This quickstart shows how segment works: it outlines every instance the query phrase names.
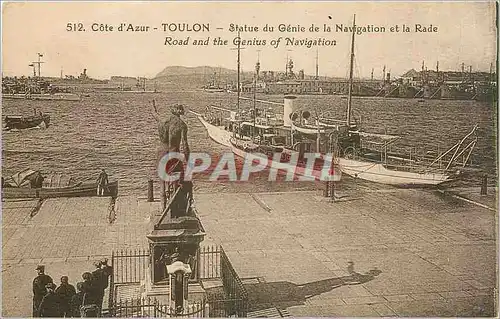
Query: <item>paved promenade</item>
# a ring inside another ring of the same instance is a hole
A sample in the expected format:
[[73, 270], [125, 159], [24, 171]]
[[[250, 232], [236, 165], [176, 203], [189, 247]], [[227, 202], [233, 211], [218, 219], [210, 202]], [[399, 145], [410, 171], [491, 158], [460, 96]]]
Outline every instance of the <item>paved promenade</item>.
[[[321, 197], [319, 192], [259, 193], [227, 193], [209, 194], [195, 193], [196, 206], [207, 233], [205, 242], [222, 244], [235, 268], [246, 284], [255, 311], [275, 307], [297, 316], [493, 316], [496, 281], [497, 246], [495, 238], [497, 224], [495, 212], [438, 192], [421, 190], [372, 189], [364, 187], [344, 189], [344, 198], [339, 202], [332, 203]], [[116, 220], [109, 224], [110, 198], [67, 198], [45, 200], [34, 217], [29, 217], [39, 201], [10, 201], [2, 203], [3, 267], [3, 316], [27, 317], [31, 315], [31, 281], [36, 276], [35, 264], [45, 263], [47, 272], [57, 284], [61, 275], [68, 275], [72, 284], [80, 281], [82, 272], [93, 270], [92, 262], [96, 259], [110, 256], [113, 250], [145, 248], [150, 213], [159, 211], [159, 202], [149, 203], [136, 196], [118, 197], [115, 208]], [[488, 204], [493, 195], [474, 198]]]
[[357, 198], [329, 204], [317, 192], [272, 194], [221, 194], [217, 197], [197, 195], [198, 210], [210, 239], [223, 245], [241, 278], [256, 278], [253, 283], [247, 285], [255, 311], [273, 307], [286, 310], [294, 316], [493, 316], [495, 304], [497, 245], [495, 240], [496, 226], [495, 212], [432, 191], [382, 189], [357, 193]]
[[110, 257], [113, 250], [142, 248], [147, 247], [147, 223], [150, 210], [160, 208], [157, 204], [138, 200], [134, 197], [117, 198], [116, 208], [117, 218], [112, 225], [108, 221], [111, 198], [62, 198], [45, 200], [36, 215], [30, 219], [30, 214], [38, 203], [38, 200], [26, 201], [10, 201], [2, 202], [3, 221], [2, 226], [2, 251], [3, 265], [2, 276], [3, 316], [27, 317], [32, 315], [32, 280], [36, 275], [36, 264], [46, 264], [46, 274], [50, 275], [56, 284], [60, 284], [60, 276], [67, 275], [71, 284], [82, 281], [81, 273], [94, 270], [93, 262], [104, 257]]

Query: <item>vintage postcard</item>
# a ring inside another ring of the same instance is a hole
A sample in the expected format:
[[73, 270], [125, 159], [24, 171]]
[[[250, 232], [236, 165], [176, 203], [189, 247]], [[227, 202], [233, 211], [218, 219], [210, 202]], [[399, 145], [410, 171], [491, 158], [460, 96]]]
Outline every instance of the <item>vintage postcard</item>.
[[498, 315], [498, 179], [497, 3], [493, 2], [259, 2], [255, 1], [103, 2], [2, 2], [2, 317], [409, 317], [493, 317]]

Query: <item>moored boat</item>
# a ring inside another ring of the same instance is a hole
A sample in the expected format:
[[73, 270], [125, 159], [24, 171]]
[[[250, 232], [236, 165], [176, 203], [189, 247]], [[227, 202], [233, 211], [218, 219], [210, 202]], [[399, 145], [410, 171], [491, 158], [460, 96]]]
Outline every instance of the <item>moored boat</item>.
[[40, 113], [35, 115], [23, 116], [5, 116], [4, 120], [5, 124], [4, 126], [7, 130], [14, 129], [24, 129], [38, 127], [48, 127], [50, 124], [50, 114]]
[[82, 99], [79, 95], [71, 93], [56, 93], [52, 94], [46, 93], [48, 94], [2, 94], [2, 98], [9, 99], [15, 99], [38, 100], [47, 100], [68, 101], [79, 101]]
[[219, 125], [216, 125], [212, 124], [205, 119], [202, 115], [198, 115], [199, 120], [206, 129], [210, 138], [216, 142], [222, 145], [227, 146], [231, 146], [230, 142], [230, 138], [231, 138], [233, 134], [223, 126]]
[[[429, 186], [435, 186], [454, 179], [459, 171], [469, 163], [471, 153], [475, 146], [477, 141], [475, 134], [477, 126], [456, 144], [443, 153], [436, 157], [408, 155], [397, 153], [392, 153], [387, 149], [401, 137], [385, 134], [378, 134], [363, 132], [351, 118], [354, 56], [354, 44], [355, 34], [353, 31], [351, 45], [349, 87], [347, 98], [347, 115], [345, 121], [329, 120], [316, 116], [316, 133], [313, 126], [304, 125], [301, 117], [297, 115], [291, 117], [292, 121], [299, 120], [293, 126], [297, 130], [310, 138], [316, 134], [318, 143], [317, 150], [321, 151], [319, 140], [324, 140], [331, 146], [327, 149], [334, 148], [340, 168], [345, 173], [354, 177], [374, 182], [398, 186], [410, 186], [414, 187]], [[355, 30], [355, 18], [352, 25]], [[374, 139], [379, 141], [372, 141], [368, 139]], [[461, 156], [463, 161], [458, 161]], [[373, 145], [367, 148], [367, 144]], [[444, 161], [445, 165], [441, 166]]]
[[[23, 198], [39, 198], [43, 199], [47, 198], [66, 197], [82, 197], [97, 196], [97, 182], [84, 181], [76, 182], [72, 178], [66, 179], [60, 177], [56, 178], [52, 176], [39, 184], [35, 179], [42, 174], [38, 171], [28, 169], [15, 174], [6, 180], [2, 180], [2, 199]], [[116, 197], [118, 193], [118, 181], [110, 181], [104, 188], [104, 194], [99, 196], [107, 196]], [[55, 181], [57, 178], [57, 184]]]
[[[76, 185], [64, 187], [43, 188], [22, 188], [8, 187], [2, 188], [2, 198], [10, 199], [13, 198], [43, 198], [70, 197], [84, 197], [97, 196], [97, 183], [80, 183]], [[118, 192], [118, 182], [114, 181], [109, 183], [102, 196], [107, 196], [116, 197]]]
[[206, 92], [211, 93], [217, 93], [226, 92], [226, 89], [220, 87], [216, 87], [208, 86], [209, 87], [205, 87], [202, 89]]
[[303, 177], [307, 180], [321, 180], [340, 181], [341, 177], [341, 172], [338, 168], [338, 166], [331, 156], [329, 157], [324, 154], [313, 154], [319, 157], [306, 157], [304, 153], [278, 145], [258, 144], [249, 140], [244, 140], [232, 137], [230, 140], [232, 152], [237, 156], [244, 159], [250, 163], [252, 163], [254, 159], [259, 158], [261, 162], [265, 162], [267, 168], [277, 170], [277, 174], [282, 175], [286, 175], [293, 171], [293, 181], [298, 177]]

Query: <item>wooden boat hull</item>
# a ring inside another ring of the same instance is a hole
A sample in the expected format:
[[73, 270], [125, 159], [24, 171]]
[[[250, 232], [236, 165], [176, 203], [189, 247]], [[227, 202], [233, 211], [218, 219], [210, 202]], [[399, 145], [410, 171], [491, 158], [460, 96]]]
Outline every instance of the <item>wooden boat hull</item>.
[[[28, 188], [8, 187], [2, 188], [2, 198], [40, 198], [73, 197], [88, 197], [97, 196], [97, 183], [85, 183], [74, 186], [51, 188], [40, 188], [36, 189], [32, 188]], [[107, 196], [116, 197], [118, 193], [118, 182], [115, 181], [108, 184], [103, 196]]]
[[225, 89], [221, 88], [204, 88], [203, 90], [208, 93], [221, 93], [226, 91]]
[[388, 169], [384, 165], [380, 163], [357, 160], [342, 158], [338, 158], [339, 165], [342, 172], [353, 177], [373, 182], [397, 186], [403, 187], [412, 186], [416, 187], [425, 186], [435, 186], [449, 180], [451, 176], [440, 173], [420, 173], [409, 171], [404, 171]]
[[76, 94], [68, 93], [56, 93], [54, 94], [33, 94], [29, 95], [23, 94], [2, 94], [2, 98], [9, 99], [18, 99], [39, 100], [47, 100], [70, 101], [80, 101], [80, 96]]
[[127, 93], [136, 94], [157, 93], [161, 93], [160, 91], [156, 91], [148, 90], [150, 91], [136, 90], [96, 90], [93, 92], [100, 93]]
[[224, 127], [220, 126], [216, 126], [206, 121], [203, 117], [204, 116], [199, 115], [198, 118], [199, 120], [203, 125], [206, 129], [210, 138], [219, 144], [229, 147], [231, 147], [231, 144], [230, 139], [232, 138], [233, 134], [230, 132], [224, 129]]
[[[250, 155], [259, 157], [268, 161], [267, 167], [271, 168], [274, 167], [279, 167], [277, 174], [280, 175], [286, 175], [288, 171], [293, 171], [295, 177], [304, 177], [304, 180], [326, 180], [328, 175], [330, 181], [341, 181], [341, 171], [336, 169], [332, 170], [332, 167], [337, 167], [337, 165], [330, 165], [325, 168], [324, 165], [325, 163], [323, 159], [317, 159], [314, 166], [308, 169], [306, 162], [298, 162], [297, 165], [289, 164], [289, 159], [283, 159], [283, 153], [287, 153], [290, 155], [295, 152], [290, 150], [285, 150], [281, 153], [280, 160], [276, 161], [271, 154], [265, 154], [258, 151], [254, 152], [244, 150], [233, 142], [231, 142], [231, 151], [237, 156], [245, 159], [246, 157]], [[280, 152], [276, 152], [276, 154], [280, 154]]]
[[24, 116], [6, 116], [4, 120], [6, 129], [24, 129], [36, 127], [42, 125], [42, 122], [47, 128], [50, 123], [50, 115], [46, 114], [41, 115], [31, 116], [22, 117]]

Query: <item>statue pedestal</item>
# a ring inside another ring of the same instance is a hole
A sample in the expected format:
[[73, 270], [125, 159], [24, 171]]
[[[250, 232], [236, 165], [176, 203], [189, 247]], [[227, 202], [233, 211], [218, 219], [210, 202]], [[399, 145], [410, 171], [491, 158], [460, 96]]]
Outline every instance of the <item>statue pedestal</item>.
[[[177, 307], [187, 307], [184, 301], [179, 301], [181, 297], [186, 301], [202, 300], [205, 293], [199, 281], [199, 247], [205, 236], [204, 228], [191, 207], [187, 211], [183, 205], [177, 205], [175, 201], [183, 201], [183, 197], [178, 194], [160, 215], [154, 216], [152, 230], [147, 236], [149, 242], [150, 258], [149, 270], [145, 278], [143, 296], [155, 298], [166, 305], [170, 305], [173, 299]], [[178, 277], [182, 271], [182, 280]], [[178, 289], [181, 285], [183, 287], [182, 291]]]
[[[170, 286], [167, 280], [157, 283], [153, 284], [152, 279], [151, 281], [150, 271], [147, 271], [145, 280], [141, 284], [141, 298], [153, 298], [157, 300], [162, 304], [166, 305], [170, 304], [169, 303]], [[205, 294], [205, 290], [199, 282], [188, 282], [188, 300], [193, 301], [198, 301], [203, 300]]]
[[155, 227], [147, 237], [149, 242], [151, 261], [151, 277], [153, 284], [167, 280], [167, 271], [166, 267], [176, 261], [180, 261], [190, 265], [191, 269], [190, 282], [194, 281], [198, 281], [199, 275], [198, 263], [199, 261], [199, 244], [204, 240], [205, 233], [200, 221], [197, 217], [189, 216], [184, 216], [175, 219], [171, 219]]

